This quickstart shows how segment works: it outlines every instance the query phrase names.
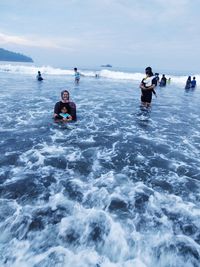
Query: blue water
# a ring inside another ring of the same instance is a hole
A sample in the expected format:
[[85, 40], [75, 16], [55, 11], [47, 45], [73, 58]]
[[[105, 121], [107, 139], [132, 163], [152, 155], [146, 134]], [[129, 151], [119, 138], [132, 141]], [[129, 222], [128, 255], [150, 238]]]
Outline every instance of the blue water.
[[[17, 74], [0, 72], [1, 87], [0, 102], [1, 106], [0, 123], [0, 258], [0, 266], [29, 267], [152, 267], [200, 267], [200, 114], [200, 91], [198, 87], [194, 90], [185, 91], [181, 85], [172, 83], [165, 88], [157, 88], [157, 98], [153, 98], [151, 111], [140, 111], [140, 92], [137, 81], [87, 77], [82, 77], [79, 86], [75, 86], [72, 76], [47, 75], [42, 83], [35, 82], [35, 75]], [[60, 91], [64, 88], [69, 89], [71, 97], [77, 105], [78, 122], [63, 125], [54, 123], [52, 119], [54, 103], [60, 99]]]

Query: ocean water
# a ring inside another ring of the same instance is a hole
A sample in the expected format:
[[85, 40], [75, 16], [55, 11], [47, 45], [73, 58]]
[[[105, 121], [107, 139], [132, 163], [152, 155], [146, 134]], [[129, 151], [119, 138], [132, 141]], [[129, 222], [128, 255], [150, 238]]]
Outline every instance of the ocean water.
[[[172, 81], [166, 88], [157, 88], [157, 98], [153, 97], [151, 110], [147, 111], [140, 110], [140, 90], [138, 86], [143, 74], [110, 70], [99, 70], [100, 78], [96, 79], [94, 70], [81, 70], [85, 76], [81, 78], [80, 85], [74, 85], [73, 71], [46, 67], [40, 68], [45, 81], [38, 83], [35, 78], [38, 68], [18, 65], [2, 64], [0, 68], [0, 102], [1, 106], [0, 127], [0, 266], [13, 267], [157, 267], [200, 267], [200, 103], [200, 88], [185, 91], [184, 86], [186, 76], [171, 75]], [[54, 103], [60, 99], [60, 90], [69, 89], [72, 100], [77, 104], [77, 122], [63, 125], [54, 123], [52, 119]]]

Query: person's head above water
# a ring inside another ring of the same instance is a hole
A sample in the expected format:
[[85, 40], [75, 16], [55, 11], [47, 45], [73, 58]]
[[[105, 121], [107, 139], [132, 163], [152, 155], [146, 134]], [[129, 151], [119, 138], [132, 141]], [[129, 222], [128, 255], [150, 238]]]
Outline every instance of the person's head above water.
[[147, 67], [145, 70], [146, 75], [150, 77], [153, 76], [152, 68], [151, 67]]
[[64, 106], [61, 108], [61, 112], [64, 113], [68, 113], [68, 110], [66, 106]]
[[75, 73], [77, 70], [77, 68], [74, 68]]
[[67, 90], [63, 90], [61, 93], [61, 96], [62, 102], [68, 102], [69, 100], [69, 92]]

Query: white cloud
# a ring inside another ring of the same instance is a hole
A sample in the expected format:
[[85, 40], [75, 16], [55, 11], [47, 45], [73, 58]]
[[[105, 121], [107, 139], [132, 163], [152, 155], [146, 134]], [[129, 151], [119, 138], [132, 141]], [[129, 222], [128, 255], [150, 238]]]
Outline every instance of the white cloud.
[[43, 38], [35, 36], [23, 37], [25, 36], [10, 35], [2, 33], [0, 33], [0, 44], [2, 45], [11, 44], [24, 46], [31, 47], [36, 47], [52, 49], [56, 49], [73, 50], [73, 47], [80, 43], [78, 39], [72, 38], [65, 38], [59, 39], [57, 36], [56, 41], [52, 38]]

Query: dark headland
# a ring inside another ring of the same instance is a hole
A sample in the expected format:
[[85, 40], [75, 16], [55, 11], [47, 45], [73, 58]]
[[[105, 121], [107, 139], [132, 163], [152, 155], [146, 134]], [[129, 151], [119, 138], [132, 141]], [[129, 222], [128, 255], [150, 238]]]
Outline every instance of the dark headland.
[[4, 48], [0, 48], [0, 61], [5, 61], [22, 62], [33, 62], [33, 59], [29, 57], [19, 53], [17, 53], [3, 49]]

